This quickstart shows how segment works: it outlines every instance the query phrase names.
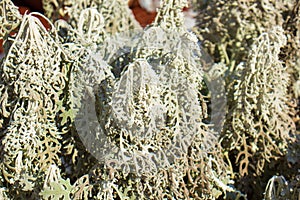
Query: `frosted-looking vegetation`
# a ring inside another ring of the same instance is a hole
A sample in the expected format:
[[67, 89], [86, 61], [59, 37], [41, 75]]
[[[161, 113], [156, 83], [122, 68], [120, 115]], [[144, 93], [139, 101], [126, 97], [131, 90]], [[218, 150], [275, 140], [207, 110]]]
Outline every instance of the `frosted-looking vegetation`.
[[[27, 13], [22, 16], [10, 0], [0, 0], [0, 39], [4, 40], [5, 55], [0, 61], [0, 199], [119, 199], [123, 200], [136, 199], [286, 199], [297, 200], [300, 194], [299, 175], [299, 51], [300, 47], [299, 18], [299, 1], [286, 1], [248, 0], [211, 1], [163, 0], [153, 23], [142, 29], [124, 0], [77, 0], [71, 1], [43, 0], [45, 16], [39, 13]], [[196, 26], [190, 31], [185, 27], [183, 9], [189, 6], [196, 10]], [[41, 17], [47, 25], [41, 23]]]

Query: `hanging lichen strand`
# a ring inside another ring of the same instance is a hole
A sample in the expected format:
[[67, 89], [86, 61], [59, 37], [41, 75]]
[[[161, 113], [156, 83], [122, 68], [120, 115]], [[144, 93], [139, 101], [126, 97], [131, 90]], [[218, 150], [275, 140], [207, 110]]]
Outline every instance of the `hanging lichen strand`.
[[121, 0], [109, 0], [111, 1], [103, 0], [77, 0], [72, 3], [70, 7], [67, 7], [65, 12], [70, 18], [68, 20], [73, 27], [77, 27], [79, 17], [81, 13], [81, 11], [87, 8], [95, 8], [103, 16], [105, 23], [105, 29], [107, 33], [114, 33], [127, 31], [133, 29], [141, 29], [141, 27], [135, 19], [130, 9], [128, 8], [127, 1]]
[[235, 90], [234, 109], [229, 115], [226, 123], [227, 125], [223, 137], [223, 145], [228, 151], [232, 151], [236, 158], [236, 162], [239, 166], [239, 174], [244, 175], [251, 173], [261, 174], [264, 170], [264, 166], [273, 159], [276, 159], [285, 154], [295, 128], [293, 121], [287, 113], [288, 108], [285, 103], [286, 99], [288, 80], [288, 75], [278, 57], [281, 47], [287, 43], [281, 27], [276, 27], [267, 33], [263, 33], [257, 40], [252, 47], [248, 60], [246, 64], [244, 74], [241, 79]]
[[[24, 16], [17, 35], [13, 40], [13, 42], [2, 63], [1, 68], [4, 85], [6, 89], [2, 97], [2, 113], [6, 112], [9, 117], [8, 125], [6, 129], [3, 133], [0, 169], [1, 167], [1, 186], [9, 186], [6, 194], [17, 195], [10, 198], [16, 198], [18, 193], [22, 198], [22, 191], [32, 191], [41, 187], [41, 183], [48, 168], [52, 164], [60, 164], [59, 154], [61, 145], [59, 140], [61, 136], [56, 126], [55, 118], [58, 111], [59, 97], [65, 85], [64, 76], [61, 72], [60, 65], [63, 53], [63, 51], [55, 42], [52, 35], [48, 32], [37, 18], [30, 14]], [[36, 196], [31, 196], [31, 198], [36, 198]], [[33, 192], [32, 195], [38, 195]]]
[[[227, 68], [225, 74], [228, 110], [232, 118], [232, 110], [236, 109], [236, 87], [238, 80], [242, 80], [243, 67], [247, 66], [247, 58], [249, 61], [254, 53], [248, 55], [251, 50], [251, 45], [255, 42], [257, 37], [263, 32], [267, 32], [276, 25], [284, 28], [287, 39], [287, 45], [282, 46], [278, 59], [282, 61], [284, 70], [290, 74], [290, 80], [286, 97], [288, 98], [287, 103], [292, 106], [282, 111], [289, 115], [293, 116], [293, 120], [299, 125], [299, 98], [295, 98], [299, 93], [299, 74], [297, 68], [299, 65], [299, 36], [299, 1], [293, 0], [281, 0], [277, 1], [265, 0], [241, 0], [217, 1], [195, 0], [193, 6], [199, 14], [197, 15], [198, 24], [195, 28], [202, 45], [215, 62], [221, 62], [226, 64]], [[262, 199], [262, 185], [267, 185], [266, 176], [270, 174], [280, 174], [291, 180], [296, 179], [298, 173], [296, 169], [298, 164], [299, 158], [296, 152], [299, 152], [299, 130], [298, 132], [295, 144], [289, 144], [289, 150], [287, 156], [277, 156], [278, 160], [271, 159], [271, 164], [265, 164], [263, 172], [255, 167], [258, 164], [256, 158], [249, 158], [249, 163], [245, 162], [242, 168], [246, 168], [247, 163], [249, 167], [249, 175], [240, 177], [239, 175], [235, 177], [237, 187], [248, 194], [248, 198], [253, 199]], [[229, 152], [229, 158], [234, 162], [239, 152], [245, 149], [236, 144], [236, 149]], [[232, 135], [230, 139], [236, 141], [235, 136], [240, 134], [232, 130], [227, 133]], [[231, 126], [232, 120], [227, 119], [224, 123], [227, 127]], [[240, 116], [245, 115], [243, 108], [235, 113], [241, 112]], [[246, 138], [246, 142], [250, 145], [253, 139]], [[241, 153], [240, 160], [247, 160]], [[255, 173], [256, 169], [260, 171], [259, 176]], [[258, 102], [262, 101], [261, 99], [253, 100], [253, 102]], [[253, 129], [249, 124], [246, 128]], [[256, 149], [256, 145], [251, 145], [254, 149]], [[253, 96], [254, 99], [261, 96]], [[251, 111], [255, 112], [255, 106]], [[282, 167], [276, 165], [281, 163]], [[237, 167], [234, 163], [233, 168]], [[228, 144], [227, 141], [222, 144]], [[296, 186], [290, 185], [291, 188]], [[297, 126], [298, 131], [300, 126]], [[286, 196], [282, 199], [287, 199]], [[279, 168], [283, 170], [278, 171]], [[292, 107], [295, 107], [294, 111]], [[252, 151], [248, 151], [253, 154]]]
[[197, 16], [198, 24], [197, 29], [198, 35], [206, 51], [213, 57], [215, 62], [223, 62], [230, 68], [230, 72], [234, 72], [239, 63], [246, 60], [248, 52], [255, 38], [257, 38], [262, 32], [266, 32], [275, 25], [282, 26], [286, 17], [287, 17], [288, 11], [292, 9], [295, 0], [281, 0], [277, 1], [263, 0], [230, 0], [226, 1], [222, 0], [214, 0], [203, 2], [203, 0], [196, 0], [195, 6], [202, 5], [199, 9], [199, 15]]
[[[100, 84], [100, 90], [98, 99], [100, 122], [107, 138], [104, 142], [98, 144], [101, 152], [108, 152], [96, 156], [104, 157], [105, 164], [96, 166], [92, 172], [94, 188], [98, 190], [97, 199], [131, 198], [136, 199], [162, 199], [166, 198], [185, 199], [191, 198], [200, 199], [214, 199], [220, 196], [224, 196], [229, 191], [234, 192], [233, 188], [229, 187], [230, 180], [227, 176], [227, 167], [223, 160], [216, 136], [203, 121], [206, 116], [206, 105], [200, 92], [203, 74], [199, 59], [200, 52], [197, 42], [197, 38], [183, 27], [183, 17], [181, 10], [187, 2], [169, 1], [164, 1], [162, 8], [159, 12], [164, 14], [164, 19], [156, 19], [155, 23], [147, 28], [138, 36], [132, 38], [130, 49], [126, 56], [121, 55], [117, 63], [125, 65], [119, 73], [115, 73], [116, 77], [112, 85], [104, 83]], [[172, 23], [172, 15], [176, 15], [177, 23]], [[112, 152], [107, 151], [106, 147], [110, 147]], [[103, 92], [107, 92], [107, 97], [103, 96]]]
[[161, 0], [161, 5], [154, 22], [153, 25], [155, 26], [159, 25], [161, 28], [165, 29], [180, 28], [184, 28], [184, 18], [183, 11], [182, 13], [183, 8], [188, 6], [188, 1], [186, 0], [163, 0], [162, 2]]
[[11, 1], [12, 0], [3, 0], [1, 1], [0, 2], [0, 40], [2, 39], [9, 33], [18, 26], [20, 22], [21, 16], [18, 10], [18, 7], [15, 6]]

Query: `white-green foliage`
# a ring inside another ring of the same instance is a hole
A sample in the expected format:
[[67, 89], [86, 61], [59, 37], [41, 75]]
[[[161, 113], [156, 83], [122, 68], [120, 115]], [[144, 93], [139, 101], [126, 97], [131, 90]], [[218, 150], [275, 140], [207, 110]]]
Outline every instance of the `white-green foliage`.
[[51, 165], [47, 171], [46, 174], [44, 181], [43, 189], [40, 193], [40, 194], [43, 198], [44, 199], [53, 199], [57, 200], [61, 199], [65, 200], [74, 199], [87, 199], [90, 197], [92, 186], [90, 185], [89, 178], [87, 175], [83, 176], [77, 180], [74, 184], [71, 184], [69, 179], [64, 180], [61, 176], [60, 169], [55, 165]]
[[253, 45], [241, 79], [235, 88], [234, 97], [234, 103], [235, 107], [229, 115], [226, 129], [223, 137], [224, 143], [228, 150], [235, 152], [237, 162], [239, 166], [239, 171], [241, 175], [248, 174], [249, 167], [258, 174], [262, 172], [267, 162], [285, 154], [288, 146], [292, 139], [291, 137], [294, 132], [295, 128], [294, 122], [287, 112], [288, 108], [285, 102], [287, 101], [286, 97], [288, 82], [288, 75], [279, 58], [280, 49], [286, 42], [286, 38], [281, 27], [274, 27], [271, 31], [262, 34]]
[[70, 24], [74, 27], [76, 27], [79, 21], [78, 21], [81, 14], [81, 11], [87, 8], [93, 8], [97, 9], [99, 13], [103, 16], [105, 23], [105, 29], [107, 33], [115, 33], [120, 32], [127, 31], [131, 29], [140, 28], [140, 26], [129, 9], [126, 1], [122, 0], [113, 0], [109, 1], [101, 0], [76, 0], [71, 2], [71, 6], [67, 7], [65, 12], [70, 16]]
[[81, 12], [77, 26], [78, 34], [83, 37], [82, 38], [82, 42], [86, 42], [88, 44], [98, 43], [103, 42], [105, 34], [105, 22], [103, 16], [96, 9], [92, 8], [87, 8]]
[[[62, 20], [57, 21], [55, 24], [65, 51], [68, 56], [69, 60], [65, 60], [62, 64], [64, 70], [66, 81], [66, 87], [64, 91], [62, 109], [60, 114], [61, 120], [61, 124], [66, 126], [64, 130], [68, 133], [64, 138], [63, 147], [66, 150], [64, 155], [65, 165], [70, 167], [69, 171], [86, 172], [85, 166], [93, 164], [86, 162], [90, 149], [86, 144], [83, 148], [78, 140], [79, 135], [73, 131], [81, 132], [80, 137], [82, 141], [85, 141], [85, 133], [89, 134], [89, 129], [79, 124], [82, 123], [89, 122], [88, 115], [84, 116], [84, 112], [89, 108], [95, 110], [95, 105], [90, 103], [95, 102], [94, 98], [95, 86], [99, 85], [102, 81], [112, 77], [111, 67], [106, 62], [102, 60], [102, 55], [98, 51], [100, 44], [102, 44], [106, 34], [103, 24], [104, 23], [102, 15], [95, 8], [87, 8], [81, 13], [78, 26], [74, 28], [66, 22]], [[82, 104], [87, 98], [90, 102], [88, 104]], [[90, 134], [88, 138], [94, 138]], [[77, 117], [76, 124], [73, 123]], [[97, 127], [100, 124], [93, 124]]]
[[63, 51], [53, 38], [56, 38], [48, 32], [37, 18], [31, 15], [25, 15], [20, 26], [20, 30], [17, 35], [13, 40], [10, 48], [5, 57], [1, 66], [2, 76], [2, 83], [1, 88], [5, 88], [1, 98], [1, 113], [9, 120], [8, 126], [3, 132], [4, 138], [2, 139], [1, 164], [2, 175], [8, 183], [15, 184], [18, 188], [26, 191], [34, 189], [36, 179], [42, 178], [44, 173], [52, 163], [60, 164], [59, 153], [61, 145], [59, 141], [61, 135], [56, 126], [55, 118], [59, 107], [59, 97], [65, 85], [64, 74], [61, 73], [60, 64], [62, 60]]
[[[201, 93], [203, 78], [203, 69], [200, 63], [200, 51], [197, 38], [184, 28], [182, 10], [188, 1], [165, 0], [154, 24], [138, 34], [134, 31], [122, 34], [124, 30], [140, 29], [124, 2], [120, 0], [102, 1], [77, 1], [71, 2], [66, 11], [70, 18], [68, 22], [59, 20], [55, 23], [56, 28], [47, 31], [33, 15], [25, 15], [16, 37], [12, 39], [12, 44], [1, 66], [2, 77], [1, 84], [1, 120], [5, 121], [2, 144], [1, 159], [1, 187], [10, 186], [4, 195], [9, 194], [12, 198], [17, 194], [24, 199], [23, 192], [36, 198], [50, 199], [87, 198], [91, 196], [97, 199], [163, 199], [167, 198], [184, 199], [215, 199], [219, 197], [225, 197], [227, 192], [237, 192], [227, 185], [232, 183], [229, 177], [228, 168], [224, 161], [217, 135], [203, 122], [207, 115], [206, 103]], [[100, 159], [98, 163], [90, 170], [92, 164], [85, 156], [89, 153]], [[96, 122], [90, 111], [97, 110]], [[86, 147], [80, 147], [79, 136]]]
[[249, 49], [255, 40], [261, 33], [266, 32], [276, 25], [282, 26], [284, 22], [284, 19], [289, 11], [293, 7], [295, 0], [280, 0], [276, 1], [268, 0], [214, 0], [207, 1], [199, 0], [194, 0], [194, 7], [199, 7], [199, 13], [197, 17], [198, 22], [197, 29], [198, 35], [206, 51], [213, 57], [215, 62], [224, 62], [229, 68], [231, 73], [235, 72], [237, 65], [246, 60]]
[[[291, 129], [288, 125], [294, 126], [292, 119], [299, 128], [299, 100], [298, 96], [299, 86], [299, 46], [299, 1], [291, 0], [281, 0], [277, 1], [267, 0], [230, 0], [226, 1], [220, 0], [214, 1], [194, 0], [193, 5], [198, 13], [197, 35], [205, 49], [215, 62], [221, 62], [227, 64], [227, 69], [225, 73], [228, 113], [225, 123], [225, 128], [222, 145], [228, 150], [233, 150], [226, 153], [233, 164], [233, 169], [237, 172], [236, 185], [255, 199], [261, 199], [263, 191], [260, 185], [265, 184], [265, 176], [277, 173], [279, 168], [286, 172], [281, 172], [288, 178], [296, 172], [286, 166], [277, 168], [277, 164], [283, 164], [285, 160], [292, 163], [292, 169], [296, 167], [299, 142], [299, 134], [293, 137], [290, 143], [286, 141], [285, 137]], [[263, 42], [259, 48], [257, 39], [261, 34], [272, 30], [275, 25], [283, 28], [286, 37], [278, 37], [288, 41], [286, 43], [278, 42], [281, 46], [276, 49], [276, 54], [272, 52], [276, 42], [272, 42], [267, 54]], [[273, 69], [266, 70], [261, 68], [276, 65], [273, 63], [281, 63], [282, 67], [281, 71], [273, 75]], [[279, 91], [285, 91], [285, 93], [280, 92], [265, 94], [265, 91], [271, 91], [270, 86]], [[280, 96], [279, 100], [271, 96], [275, 94]], [[281, 109], [280, 114], [275, 110], [275, 106]], [[290, 106], [277, 106], [286, 103]], [[257, 46], [252, 49], [253, 42]], [[243, 102], [238, 107], [237, 102]], [[288, 155], [284, 153], [288, 148]], [[285, 73], [289, 73], [288, 79]], [[234, 168], [238, 164], [240, 168]], [[278, 121], [281, 126], [276, 125]], [[273, 59], [269, 58], [272, 54]], [[264, 81], [268, 81], [267, 85]]]
[[[206, 115], [206, 105], [200, 92], [202, 86], [203, 72], [200, 62], [200, 50], [197, 44], [197, 38], [183, 28], [182, 19], [180, 14], [185, 2], [165, 1], [155, 23], [144, 31], [137, 39], [133, 38], [131, 49], [128, 56], [131, 60], [120, 74], [120, 78], [116, 78], [113, 85], [106, 87], [105, 91], [111, 91], [106, 109], [100, 108], [102, 115], [107, 123], [103, 126], [108, 137], [105, 147], [110, 145], [114, 147], [110, 155], [106, 156], [106, 167], [114, 172], [111, 178], [105, 178], [98, 183], [100, 188], [97, 198], [106, 199], [117, 197], [124, 197], [143, 199], [152, 198], [161, 199], [169, 197], [186, 199], [190, 198], [213, 199], [234, 189], [226, 186], [230, 181], [226, 174], [227, 169], [222, 157], [217, 141], [217, 136], [202, 122]], [[178, 23], [171, 23], [172, 14], [178, 17]], [[142, 180], [137, 176], [133, 181], [130, 172], [146, 178]], [[166, 16], [160, 20], [162, 13]], [[207, 187], [200, 188], [203, 184]], [[189, 177], [187, 182], [185, 177]]]
[[165, 30], [168, 29], [184, 29], [184, 16], [182, 10], [184, 7], [188, 7], [188, 1], [186, 0], [164, 0], [166, 1], [161, 1], [161, 6], [160, 4], [161, 10], [160, 8], [158, 12], [156, 18], [154, 22], [154, 25], [159, 26]]
[[282, 176], [273, 176], [268, 182], [264, 196], [264, 200], [269, 200], [276, 199], [280, 200], [281, 199], [287, 199], [288, 188], [288, 184], [284, 177]]
[[0, 3], [0, 39], [2, 39], [14, 29], [19, 25], [21, 16], [19, 12], [17, 7], [9, 0], [1, 0]]

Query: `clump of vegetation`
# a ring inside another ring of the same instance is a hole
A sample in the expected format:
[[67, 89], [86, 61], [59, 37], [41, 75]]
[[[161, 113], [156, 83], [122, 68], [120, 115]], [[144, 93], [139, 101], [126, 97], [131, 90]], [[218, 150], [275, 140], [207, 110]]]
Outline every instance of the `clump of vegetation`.
[[270, 159], [276, 159], [277, 156], [282, 156], [287, 148], [292, 139], [293, 134], [295, 130], [294, 123], [289, 115], [285, 112], [288, 108], [286, 104], [286, 94], [288, 82], [288, 75], [279, 59], [280, 48], [285, 45], [286, 41], [283, 31], [280, 27], [276, 27], [268, 33], [263, 33], [254, 44], [250, 53], [249, 58], [244, 67], [244, 71], [240, 80], [236, 86], [234, 103], [235, 107], [229, 114], [227, 119], [231, 121], [226, 123], [223, 141], [228, 150], [234, 150], [236, 153], [236, 162], [239, 163], [239, 173], [243, 175], [248, 173], [249, 164], [251, 164], [256, 174], [260, 174], [264, 169], [265, 161], [270, 162]]
[[205, 50], [213, 57], [216, 62], [223, 62], [233, 71], [239, 63], [247, 59], [248, 52], [255, 39], [262, 33], [267, 31], [274, 26], [282, 26], [289, 13], [292, 9], [295, 1], [288, 1], [250, 0], [210, 1], [205, 1], [199, 0], [195, 3], [195, 7], [198, 7], [199, 13], [197, 17], [198, 21], [197, 32]]
[[[299, 29], [297, 25], [299, 21], [299, 1], [276, 1], [261, 0], [245, 1], [241, 0], [233, 1], [200, 1], [194, 1], [199, 13], [197, 17], [199, 23], [195, 29], [204, 47], [215, 62], [223, 62], [227, 67], [225, 74], [228, 112], [221, 139], [223, 148], [231, 151], [226, 151], [236, 173], [236, 182], [239, 189], [247, 193], [249, 198], [258, 199], [262, 198], [263, 189], [270, 177], [275, 174], [284, 174], [293, 182], [299, 173], [296, 168], [299, 163], [299, 157], [296, 152], [299, 148], [299, 126], [295, 127], [299, 122], [299, 99], [297, 95], [298, 88], [297, 83], [299, 78], [297, 70], [299, 64], [295, 55], [299, 52], [300, 47], [297, 40]], [[284, 113], [277, 116], [277, 110], [270, 111], [279, 103], [279, 111]], [[280, 31], [273, 36], [274, 27], [282, 27]], [[281, 136], [277, 138], [279, 132], [275, 128], [280, 128]], [[275, 148], [279, 154], [269, 152]], [[278, 98], [272, 99], [271, 96], [278, 94]], [[265, 104], [270, 98], [268, 106]], [[257, 155], [264, 156], [258, 159]], [[269, 145], [266, 143], [269, 137]], [[273, 135], [270, 131], [277, 133]], [[274, 91], [278, 89], [279, 93]], [[291, 187], [298, 188], [293, 185]]]
[[[289, 107], [287, 101], [298, 96], [291, 84], [288, 73], [297, 74], [297, 44], [290, 39], [297, 36], [297, 20], [288, 19], [288, 13], [299, 14], [298, 3], [293, 10], [294, 1], [198, 1], [199, 21], [197, 36], [185, 28], [182, 10], [188, 5], [187, 0], [163, 0], [154, 23], [142, 29], [123, 0], [87, 0], [65, 1], [43, 0], [46, 17], [38, 13], [20, 15], [10, 0], [1, 0], [0, 7], [0, 39], [4, 38], [5, 54], [0, 66], [0, 137], [1, 141], [0, 168], [0, 198], [5, 199], [219, 199], [242, 199], [253, 198], [242, 184], [262, 180], [262, 184], [253, 184], [261, 187], [259, 196], [266, 199], [279, 198], [295, 199], [299, 194], [297, 176], [294, 170], [287, 175], [288, 181], [282, 176], [273, 176], [273, 166], [283, 160], [294, 167], [299, 161], [297, 155], [298, 144], [295, 122], [295, 108]], [[223, 112], [213, 112], [213, 98], [228, 99], [226, 117], [215, 116]], [[207, 69], [203, 60], [205, 56], [200, 48], [198, 36], [212, 59], [211, 69]], [[216, 86], [210, 86], [207, 80], [215, 80], [218, 85], [223, 77], [226, 81], [225, 88], [231, 89], [226, 92]], [[225, 125], [221, 131], [207, 121]], [[44, 19], [50, 28], [46, 29], [36, 16]], [[217, 97], [207, 90], [222, 90]], [[290, 59], [286, 56], [289, 52], [294, 56]], [[276, 17], [274, 24], [267, 21]], [[241, 187], [234, 188], [235, 183]]]
[[0, 2], [0, 14], [1, 12], [0, 20], [1, 24], [0, 29], [0, 39], [3, 39], [4, 37], [18, 26], [20, 22], [21, 16], [18, 10], [18, 6], [17, 8], [11, 1], [6, 1], [4, 0]]
[[1, 65], [1, 75], [2, 79], [1, 88], [1, 113], [5, 122], [2, 134], [1, 167], [2, 183], [6, 182], [11, 185], [11, 188], [22, 191], [31, 191], [40, 184], [43, 179], [43, 173], [46, 172], [51, 164], [55, 164], [60, 165], [59, 151], [61, 146], [60, 142], [61, 134], [56, 125], [55, 118], [59, 108], [60, 101], [59, 97], [65, 84], [64, 75], [61, 71], [60, 66], [62, 59], [63, 49], [56, 43], [51, 34], [44, 27], [38, 19], [30, 15], [23, 17], [19, 29], [24, 31], [19, 31], [11, 45]]

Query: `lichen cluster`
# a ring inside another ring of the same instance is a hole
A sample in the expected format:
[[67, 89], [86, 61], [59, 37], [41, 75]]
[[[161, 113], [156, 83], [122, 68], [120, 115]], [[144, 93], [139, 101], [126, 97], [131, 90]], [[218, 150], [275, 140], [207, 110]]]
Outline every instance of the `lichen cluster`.
[[1, 24], [0, 29], [0, 39], [1, 39], [17, 27], [20, 22], [21, 15], [20, 14], [17, 7], [10, 1], [4, 0], [2, 0], [0, 3], [0, 14], [1, 12], [0, 21]]
[[[269, 177], [278, 173], [287, 176], [290, 180], [289, 188], [292, 192], [299, 191], [299, 186], [291, 182], [297, 181], [299, 160], [299, 137], [299, 98], [298, 94], [299, 70], [299, 25], [299, 1], [240, 0], [224, 1], [207, 1], [197, 0], [192, 2], [199, 12], [197, 18], [198, 24], [195, 30], [205, 49], [215, 62], [220, 62], [226, 64], [225, 74], [228, 112], [220, 139], [223, 147], [226, 151], [235, 171], [238, 188], [249, 194], [249, 198], [256, 199], [262, 198], [263, 189]], [[266, 199], [279, 198], [294, 199], [286, 189], [280, 196], [265, 196]], [[269, 190], [276, 190], [276, 183]]]
[[228, 117], [225, 128], [223, 142], [225, 147], [231, 151], [235, 150], [236, 154], [236, 162], [239, 163], [239, 173], [243, 175], [247, 174], [250, 167], [258, 174], [264, 171], [265, 163], [284, 154], [290, 142], [293, 142], [291, 136], [295, 129], [293, 120], [285, 111], [289, 109], [286, 104], [286, 94], [288, 82], [288, 75], [278, 58], [281, 47], [285, 44], [286, 40], [283, 31], [280, 27], [276, 27], [268, 33], [262, 34], [253, 45], [241, 79], [236, 86], [235, 92], [234, 107]]
[[[299, 79], [297, 60], [299, 43], [292, 40], [298, 37], [299, 17], [290, 18], [288, 14], [299, 15], [299, 4], [292, 1], [197, 1], [199, 25], [195, 29], [196, 34], [187, 30], [184, 25], [183, 8], [189, 5], [187, 0], [163, 0], [154, 23], [142, 30], [124, 0], [77, 0], [73, 1], [43, 0], [46, 17], [38, 13], [20, 15], [17, 9], [10, 0], [1, 0], [0, 8], [0, 38], [4, 39], [5, 55], [0, 63], [0, 199], [220, 199], [247, 199], [244, 177], [253, 176], [248, 181], [272, 172], [270, 166], [283, 158], [293, 166], [298, 163], [297, 140], [295, 121], [297, 108], [286, 103], [298, 95], [296, 86], [290, 81]], [[275, 176], [266, 184], [272, 174], [266, 175], [265, 185], [261, 184], [261, 191], [265, 190], [264, 199], [281, 198], [295, 198], [299, 193], [296, 174], [291, 173], [289, 186], [283, 176]], [[37, 17], [43, 18], [50, 28], [46, 29]], [[208, 54], [201, 50], [199, 38]]]

